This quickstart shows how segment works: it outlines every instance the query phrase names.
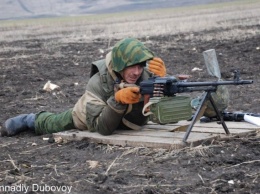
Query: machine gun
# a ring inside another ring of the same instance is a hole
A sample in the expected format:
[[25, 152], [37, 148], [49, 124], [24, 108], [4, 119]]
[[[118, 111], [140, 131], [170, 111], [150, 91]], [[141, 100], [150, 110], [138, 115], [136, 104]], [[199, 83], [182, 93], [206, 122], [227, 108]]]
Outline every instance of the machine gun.
[[223, 116], [219, 111], [212, 97], [212, 92], [216, 92], [218, 86], [223, 85], [237, 85], [252, 84], [254, 80], [240, 80], [240, 75], [239, 71], [234, 71], [234, 79], [231, 81], [223, 81], [201, 82], [195, 82], [179, 81], [174, 77], [152, 77], [147, 80], [142, 81], [140, 84], [140, 91], [143, 96], [144, 94], [144, 100], [146, 104], [150, 97], [170, 96], [174, 96], [179, 93], [191, 92], [196, 91], [204, 91], [204, 94], [202, 95], [201, 102], [195, 114], [192, 119], [191, 123], [187, 129], [184, 137], [182, 142], [186, 142], [191, 131], [195, 123], [203, 113], [205, 109], [207, 100], [209, 100], [217, 116], [217, 120], [221, 123], [224, 129], [226, 134], [230, 134], [230, 133], [224, 121]]

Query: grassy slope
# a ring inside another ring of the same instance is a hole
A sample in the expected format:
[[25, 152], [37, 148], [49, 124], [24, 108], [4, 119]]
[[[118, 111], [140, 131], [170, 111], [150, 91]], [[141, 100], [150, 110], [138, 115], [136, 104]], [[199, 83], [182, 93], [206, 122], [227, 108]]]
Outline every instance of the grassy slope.
[[[242, 26], [259, 24], [260, 10], [260, 2], [256, 0], [249, 1], [238, 1], [235, 3], [225, 3], [205, 5], [189, 7], [162, 9], [143, 11], [96, 15], [72, 17], [64, 17], [48, 19], [37, 19], [13, 21], [2, 21], [0, 25], [1, 36], [0, 41], [5, 40], [15, 40], [39, 37], [45, 38], [60, 37], [64, 39], [64, 41], [75, 41], [79, 40], [84, 41], [89, 41], [96, 38], [104, 38], [109, 39], [126, 37], [124, 36], [144, 37], [168, 34], [175, 34], [208, 30], [219, 27], [226, 28], [232, 28], [231, 31], [225, 34], [219, 34], [219, 36], [227, 38], [237, 36], [240, 32], [238, 26]], [[259, 34], [259, 28], [256, 27], [255, 31], [244, 32], [248, 35]], [[235, 23], [233, 19], [240, 19], [239, 23]], [[207, 37], [202, 38], [211, 40], [210, 33]]]

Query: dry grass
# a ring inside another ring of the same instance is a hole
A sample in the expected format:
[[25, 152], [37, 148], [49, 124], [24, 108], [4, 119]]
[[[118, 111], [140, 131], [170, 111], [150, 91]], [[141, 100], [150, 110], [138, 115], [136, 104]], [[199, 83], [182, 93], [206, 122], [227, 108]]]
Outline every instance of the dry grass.
[[239, 2], [216, 4], [212, 5], [177, 8], [154, 10], [140, 12], [122, 13], [102, 15], [62, 18], [10, 21], [1, 22], [0, 27], [1, 34], [0, 41], [9, 41], [38, 38], [61, 38], [63, 42], [85, 41], [90, 41], [97, 38], [111, 39], [118, 38], [122, 38], [127, 36], [138, 37], [145, 37], [172, 34], [187, 33], [187, 39], [193, 38], [193, 33], [208, 30], [213, 30], [217, 28], [227, 29], [215, 37], [214, 33], [196, 37], [200, 39], [209, 40], [214, 38], [223, 39], [228, 39], [240, 36], [253, 36], [260, 33], [260, 29], [256, 26], [253, 30], [240, 29], [249, 26], [260, 25], [260, 2], [256, 0], [244, 1], [237, 1]]

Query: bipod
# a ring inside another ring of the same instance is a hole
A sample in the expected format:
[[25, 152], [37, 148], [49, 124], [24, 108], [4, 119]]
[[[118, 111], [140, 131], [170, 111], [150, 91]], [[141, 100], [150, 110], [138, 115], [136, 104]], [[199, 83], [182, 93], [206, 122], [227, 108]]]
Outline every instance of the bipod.
[[207, 99], [211, 103], [213, 107], [215, 112], [217, 115], [218, 124], [222, 124], [222, 125], [224, 129], [226, 134], [230, 134], [230, 133], [224, 121], [223, 117], [217, 108], [217, 107], [211, 95], [213, 91], [209, 90], [207, 91], [203, 94], [201, 102], [190, 124], [187, 129], [183, 139], [183, 142], [186, 143], [192, 129], [195, 123], [202, 117], [205, 110], [207, 106]]

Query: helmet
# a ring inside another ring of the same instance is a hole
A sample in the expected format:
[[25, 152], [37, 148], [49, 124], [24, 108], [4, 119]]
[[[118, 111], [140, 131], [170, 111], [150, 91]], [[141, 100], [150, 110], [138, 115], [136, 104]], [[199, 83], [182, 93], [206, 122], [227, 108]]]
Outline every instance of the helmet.
[[155, 55], [142, 43], [136, 39], [132, 38], [126, 38], [116, 43], [112, 50], [112, 69], [117, 72], [121, 72], [124, 68], [152, 59]]

